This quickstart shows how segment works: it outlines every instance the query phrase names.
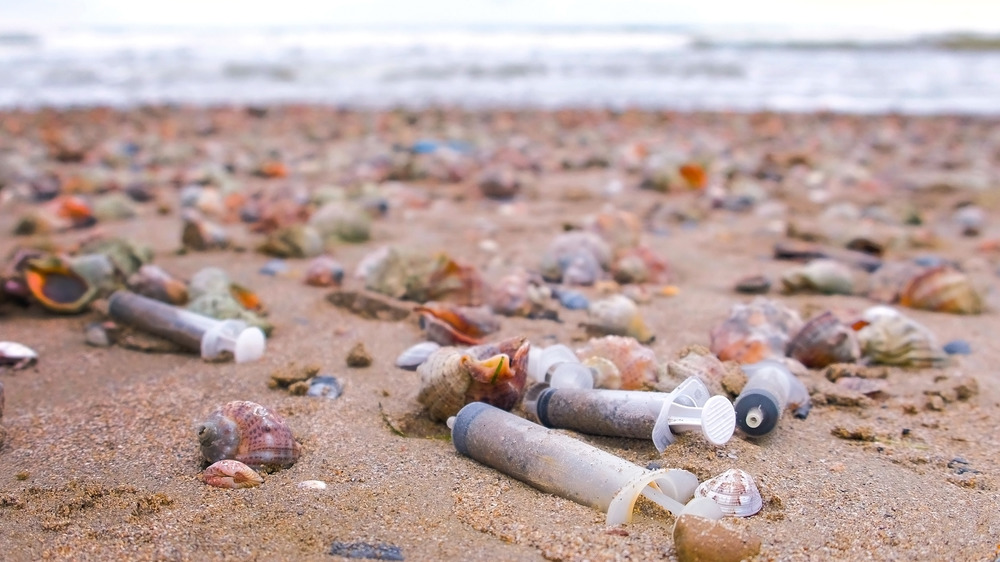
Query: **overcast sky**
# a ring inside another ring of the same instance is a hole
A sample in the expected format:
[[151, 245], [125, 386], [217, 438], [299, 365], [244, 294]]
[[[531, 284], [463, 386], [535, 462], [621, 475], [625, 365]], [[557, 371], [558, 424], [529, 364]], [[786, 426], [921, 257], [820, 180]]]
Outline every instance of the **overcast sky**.
[[0, 0], [0, 28], [73, 25], [146, 25], [261, 26], [325, 25], [329, 26], [507, 24], [527, 25], [674, 24], [785, 24], [855, 26], [920, 31], [964, 30], [1000, 32], [1000, 0], [163, 0], [154, 2], [138, 0]]

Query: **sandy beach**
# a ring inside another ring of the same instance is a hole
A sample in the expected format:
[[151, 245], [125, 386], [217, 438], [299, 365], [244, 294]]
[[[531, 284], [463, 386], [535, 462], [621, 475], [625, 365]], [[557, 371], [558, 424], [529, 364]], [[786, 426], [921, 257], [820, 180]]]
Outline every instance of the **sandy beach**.
[[[283, 275], [259, 273], [272, 258], [254, 250], [266, 237], [240, 222], [239, 203], [258, 197], [262, 213], [297, 201], [290, 214], [315, 210], [304, 202], [320, 191], [383, 204], [366, 242], [327, 244], [327, 252], [345, 266], [344, 289], [363, 289], [354, 271], [365, 256], [385, 245], [429, 253], [444, 252], [495, 280], [518, 267], [536, 271], [549, 243], [564, 231], [587, 228], [589, 217], [615, 209], [639, 218], [641, 242], [669, 265], [669, 279], [635, 289], [642, 315], [656, 339], [648, 346], [665, 362], [689, 345], [710, 345], [709, 332], [750, 297], [732, 289], [739, 279], [760, 273], [775, 281], [769, 295], [807, 319], [827, 309], [846, 321], [878, 302], [863, 295], [781, 294], [778, 279], [798, 263], [774, 259], [775, 243], [807, 243], [838, 250], [860, 237], [872, 243], [887, 262], [931, 256], [953, 262], [979, 290], [987, 309], [975, 316], [899, 308], [932, 332], [939, 343], [966, 340], [972, 351], [933, 368], [885, 367], [884, 389], [873, 397], [839, 389], [817, 368], [801, 374], [815, 406], [804, 421], [785, 414], [773, 434], [756, 440], [739, 434], [718, 448], [689, 433], [659, 455], [651, 441], [570, 435], [640, 465], [686, 469], [704, 480], [733, 467], [749, 472], [760, 487], [765, 507], [755, 516], [724, 521], [728, 527], [761, 538], [760, 560], [996, 560], [1000, 555], [1000, 433], [1000, 392], [996, 274], [1000, 253], [1000, 122], [995, 118], [818, 114], [453, 110], [358, 112], [322, 107], [178, 108], [55, 110], [0, 113], [0, 258], [29, 245], [67, 253], [94, 236], [122, 237], [151, 247], [156, 264], [181, 279], [214, 265], [261, 297], [274, 328], [262, 360], [245, 364], [203, 362], [196, 355], [86, 346], [84, 331], [101, 313], [56, 315], [36, 304], [0, 303], [0, 340], [18, 342], [38, 351], [38, 363], [24, 370], [0, 369], [5, 396], [0, 433], [0, 558], [7, 560], [327, 560], [334, 542], [397, 546], [405, 560], [674, 560], [673, 517], [643, 499], [626, 527], [607, 527], [601, 512], [532, 488], [456, 452], [446, 426], [429, 420], [417, 401], [420, 376], [393, 366], [399, 353], [424, 338], [414, 315], [398, 322], [363, 319], [326, 301], [331, 289], [304, 285], [306, 258], [289, 258]], [[235, 491], [203, 484], [196, 424], [232, 399], [259, 402], [284, 416], [302, 447], [301, 459], [254, 488]], [[42, 192], [74, 193], [91, 202], [131, 186], [151, 195], [132, 218], [25, 236], [12, 234], [22, 217], [45, 205]], [[211, 218], [233, 238], [229, 249], [181, 252], [182, 189], [193, 184], [218, 188], [229, 197]], [[582, 345], [586, 311], [564, 309], [553, 299], [560, 321], [504, 316], [495, 339], [524, 335], [535, 345]], [[273, 371], [311, 364], [342, 381], [344, 393], [336, 401], [297, 395], [268, 386]], [[479, 186], [489, 172], [513, 177], [513, 198], [487, 198]], [[349, 368], [344, 360], [359, 341], [374, 359], [368, 368]], [[605, 283], [575, 288], [593, 300], [624, 289]], [[954, 217], [968, 206], [983, 212], [974, 233]], [[694, 163], [707, 174], [704, 181], [684, 182], [677, 167]], [[296, 488], [304, 480], [326, 481], [325, 491]], [[971, 380], [976, 392], [957, 397], [954, 388]], [[286, 211], [275, 211], [275, 222], [293, 224]]]

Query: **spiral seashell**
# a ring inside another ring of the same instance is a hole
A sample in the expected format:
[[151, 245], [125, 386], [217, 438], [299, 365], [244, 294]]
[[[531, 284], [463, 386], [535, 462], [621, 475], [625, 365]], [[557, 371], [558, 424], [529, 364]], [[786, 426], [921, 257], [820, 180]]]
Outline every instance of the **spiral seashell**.
[[822, 368], [834, 363], [854, 363], [860, 358], [860, 348], [854, 331], [835, 317], [832, 312], [827, 311], [808, 321], [788, 343], [786, 349], [786, 354], [810, 368]]
[[401, 353], [396, 360], [396, 366], [403, 369], [414, 371], [429, 358], [431, 354], [438, 350], [441, 346], [437, 343], [432, 341], [424, 341], [408, 348]]
[[641, 315], [635, 302], [623, 295], [615, 295], [608, 298], [591, 303], [588, 312], [589, 318], [587, 322], [582, 325], [589, 334], [596, 336], [611, 335], [628, 336], [636, 339], [641, 343], [650, 343], [656, 336], [650, 331]]
[[264, 482], [263, 477], [247, 465], [239, 461], [226, 459], [214, 463], [208, 467], [198, 476], [204, 483], [215, 487], [238, 489], [258, 486]]
[[982, 299], [965, 274], [949, 266], [945, 265], [930, 269], [910, 279], [901, 291], [899, 301], [901, 305], [911, 308], [959, 314], [980, 314], [983, 310]]
[[198, 426], [198, 435], [202, 454], [207, 461], [212, 462], [228, 459], [237, 460], [251, 467], [269, 470], [291, 466], [298, 460], [301, 449], [283, 418], [262, 405], [247, 401], [235, 401], [227, 404], [214, 412]]
[[744, 471], [739, 469], [731, 469], [719, 475], [700, 484], [695, 491], [695, 497], [704, 497], [715, 501], [725, 515], [740, 517], [749, 517], [759, 512], [763, 504], [761, 495], [752, 477]]
[[865, 311], [860, 322], [856, 323], [855, 327], [863, 356], [872, 362], [878, 364], [918, 367], [929, 367], [938, 366], [946, 362], [947, 356], [937, 343], [934, 336], [927, 328], [890, 307], [876, 306]]
[[787, 272], [781, 278], [783, 292], [787, 293], [808, 292], [816, 292], [824, 294], [853, 294], [854, 288], [854, 277], [849, 267], [837, 261], [825, 259], [817, 259], [803, 266]]
[[733, 360], [742, 363], [755, 363], [765, 359], [783, 359], [789, 337], [801, 329], [802, 323], [798, 313], [775, 301], [758, 296], [749, 304], [737, 304], [731, 309], [729, 318], [711, 330], [710, 335], [711, 340], [710, 349], [723, 361]]
[[417, 400], [427, 408], [430, 419], [442, 422], [456, 413], [469, 402], [481, 401], [509, 411], [522, 398], [527, 376], [527, 367], [530, 344], [524, 337], [519, 337], [481, 345], [463, 350], [451, 347], [444, 347], [434, 352], [416, 369], [421, 377], [421, 386]]
[[663, 376], [663, 368], [658, 362], [654, 352], [631, 337], [605, 336], [606, 337], [592, 339], [576, 352], [583, 363], [590, 367], [596, 357], [609, 361], [616, 367], [619, 381], [613, 379], [600, 381], [605, 385], [613, 385], [617, 382], [618, 386], [599, 386], [605, 388], [631, 390], [652, 389]]

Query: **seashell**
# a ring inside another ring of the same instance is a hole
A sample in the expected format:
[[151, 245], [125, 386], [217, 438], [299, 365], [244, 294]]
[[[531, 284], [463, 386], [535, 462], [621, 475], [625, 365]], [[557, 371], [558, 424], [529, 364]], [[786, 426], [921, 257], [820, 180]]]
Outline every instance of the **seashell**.
[[541, 259], [540, 270], [542, 277], [547, 281], [581, 285], [592, 284], [603, 276], [604, 272], [611, 266], [611, 247], [595, 232], [577, 231], [559, 235], [549, 245]]
[[302, 481], [296, 484], [296, 489], [313, 490], [323, 490], [327, 489], [327, 485], [324, 481], [318, 480], [305, 480], [307, 481]]
[[824, 294], [853, 294], [854, 288], [854, 277], [849, 267], [837, 261], [825, 259], [817, 259], [803, 266], [787, 272], [781, 278], [783, 293], [816, 292]]
[[423, 363], [427, 360], [429, 356], [441, 347], [438, 343], [430, 341], [425, 341], [414, 345], [403, 351], [397, 358], [395, 364], [398, 367], [407, 370], [414, 371]]
[[183, 305], [188, 302], [188, 291], [187, 284], [171, 275], [160, 267], [155, 265], [148, 264], [140, 267], [138, 271], [129, 277], [127, 284], [128, 288], [138, 294], [174, 305]]
[[255, 312], [260, 312], [264, 311], [264, 305], [260, 298], [255, 292], [248, 288], [236, 283], [229, 284], [229, 293], [244, 309]]
[[480, 190], [484, 197], [497, 200], [505, 200], [510, 199], [517, 195], [522, 188], [522, 184], [514, 170], [509, 167], [497, 167], [485, 170], [481, 173], [477, 183]]
[[736, 361], [740, 363], [755, 363], [765, 359], [783, 359], [789, 337], [801, 329], [802, 321], [798, 313], [775, 301], [757, 296], [750, 304], [738, 304], [733, 306], [727, 319], [721, 324], [713, 328], [710, 333], [710, 349], [723, 361]]
[[939, 347], [933, 335], [927, 328], [890, 307], [876, 306], [865, 311], [862, 316], [862, 320], [854, 325], [861, 348], [862, 356], [877, 364], [919, 367], [930, 367], [942, 365], [948, 359], [942, 348]]
[[256, 251], [279, 258], [308, 258], [317, 256], [323, 252], [324, 248], [323, 240], [318, 230], [309, 226], [299, 224], [281, 228], [270, 234], [264, 242], [257, 246]]
[[109, 294], [122, 286], [123, 278], [108, 255], [99, 254], [87, 254], [76, 256], [69, 260], [69, 266], [74, 272], [84, 278], [90, 286], [96, 287], [99, 293], [105, 295]]
[[223, 269], [215, 267], [207, 267], [196, 272], [191, 278], [188, 285], [189, 296], [190, 300], [194, 300], [206, 295], [221, 295], [228, 294], [231, 283], [229, 276]]
[[93, 211], [94, 217], [101, 222], [109, 222], [129, 219], [135, 217], [137, 213], [135, 206], [127, 195], [123, 193], [111, 193], [97, 199], [94, 204]]
[[264, 479], [260, 474], [245, 464], [237, 460], [225, 459], [214, 463], [208, 467], [199, 475], [199, 479], [210, 486], [235, 489], [255, 487], [263, 483]]
[[12, 231], [13, 236], [46, 235], [67, 230], [72, 226], [69, 221], [44, 210], [37, 210], [28, 213], [18, 219]]
[[700, 484], [695, 491], [695, 497], [706, 497], [716, 502], [725, 515], [739, 517], [749, 517], [759, 512], [763, 505], [761, 495], [752, 477], [744, 471], [739, 469], [731, 469], [719, 475]]
[[616, 389], [622, 388], [622, 375], [617, 365], [609, 359], [597, 356], [593, 356], [582, 361], [582, 364], [590, 368], [592, 372], [595, 388]]
[[330, 399], [337, 399], [343, 392], [343, 387], [339, 380], [332, 376], [326, 375], [319, 375], [310, 380], [308, 389], [306, 392], [306, 396], [322, 397]]
[[78, 251], [79, 254], [102, 254], [108, 256], [117, 268], [126, 278], [134, 273], [143, 265], [152, 261], [153, 255], [151, 248], [120, 238], [110, 238], [108, 239], [96, 239], [84, 244]]
[[582, 325], [590, 335], [611, 335], [628, 336], [636, 339], [641, 343], [650, 343], [655, 337], [646, 325], [635, 302], [622, 295], [615, 295], [606, 299], [600, 300], [592, 303], [588, 310], [589, 320]]
[[362, 207], [340, 201], [331, 201], [319, 208], [310, 218], [308, 224], [317, 231], [321, 238], [326, 239], [335, 238], [347, 243], [360, 243], [368, 241], [371, 236], [371, 217]]
[[963, 236], [971, 237], [978, 236], [981, 232], [986, 222], [986, 213], [982, 208], [974, 205], [965, 205], [958, 208], [952, 216], [952, 220], [960, 229]]
[[570, 290], [560, 289], [554, 292], [562, 306], [570, 310], [583, 310], [589, 308], [590, 302], [586, 295], [576, 291]]
[[945, 265], [932, 268], [909, 280], [900, 293], [899, 304], [911, 308], [959, 314], [980, 314], [983, 310], [982, 299], [965, 274], [949, 266]]
[[270, 276], [280, 276], [288, 273], [290, 269], [288, 264], [285, 260], [276, 258], [268, 261], [258, 270], [259, 274]]
[[34, 299], [49, 311], [60, 313], [79, 313], [98, 296], [98, 289], [74, 271], [62, 260], [56, 257], [29, 260], [24, 276], [28, 289]]
[[615, 281], [622, 284], [637, 283], [666, 283], [669, 279], [669, 268], [666, 262], [647, 247], [641, 246], [628, 249], [619, 254], [611, 268], [612, 275]]
[[519, 270], [502, 277], [492, 284], [489, 290], [488, 301], [494, 312], [506, 316], [534, 317], [545, 310], [545, 301], [550, 297], [550, 290], [541, 277], [523, 270]]
[[[673, 380], [682, 381], [693, 376], [703, 382], [712, 394], [726, 394], [723, 382], [729, 371], [720, 359], [707, 348], [699, 345], [692, 345], [684, 348], [678, 353], [678, 359], [670, 361], [665, 366], [666, 372]], [[668, 389], [658, 388], [660, 390], [672, 390], [676, 383], [671, 383], [672, 387]]]
[[421, 386], [417, 400], [427, 408], [430, 419], [437, 421], [443, 421], [456, 414], [464, 405], [476, 401], [481, 401], [509, 411], [522, 397], [526, 383], [527, 367], [530, 344], [523, 336], [472, 347], [464, 350], [451, 347], [443, 347], [434, 352], [416, 369], [421, 377]]
[[231, 294], [206, 294], [192, 300], [186, 305], [186, 309], [199, 314], [220, 320], [235, 319], [246, 322], [250, 326], [255, 326], [261, 329], [268, 336], [273, 330], [273, 325], [260, 315], [243, 307]]
[[771, 281], [767, 276], [761, 275], [755, 275], [753, 276], [745, 277], [736, 282], [734, 289], [737, 292], [743, 294], [750, 294], [754, 295], [765, 294], [771, 289]]
[[85, 329], [85, 343], [95, 347], [109, 347], [116, 342], [120, 331], [118, 327], [114, 322], [107, 321], [105, 322], [95, 322], [87, 325]]
[[420, 302], [445, 299], [463, 305], [473, 306], [481, 304], [485, 296], [485, 284], [479, 272], [473, 267], [457, 262], [445, 254], [430, 255], [405, 253], [393, 248], [378, 250], [373, 258], [365, 257], [365, 288], [395, 298]]
[[37, 352], [22, 344], [8, 341], [0, 341], [0, 366], [10, 366], [16, 370], [25, 368], [35, 363], [38, 358]]
[[283, 418], [262, 405], [247, 401], [233, 401], [219, 408], [198, 426], [198, 436], [203, 456], [209, 463], [231, 458], [244, 463], [250, 467], [271, 470], [290, 466], [298, 460], [301, 449]]
[[195, 251], [202, 251], [227, 248], [230, 244], [230, 237], [223, 227], [204, 218], [199, 214], [191, 212], [184, 212], [182, 216], [183, 223], [181, 237], [182, 248]]
[[[652, 350], [642, 345], [633, 337], [610, 336], [592, 339], [583, 347], [575, 351], [584, 364], [591, 366], [590, 359], [597, 357], [610, 361], [617, 369], [620, 386], [605, 386], [601, 388], [608, 388], [629, 390], [652, 389], [663, 376], [664, 371]], [[604, 384], [615, 384], [613, 374]]]
[[854, 363], [860, 358], [860, 348], [853, 330], [834, 316], [832, 312], [827, 311], [808, 321], [788, 343], [786, 349], [786, 354], [809, 368], [822, 368], [834, 363]]
[[304, 281], [307, 285], [319, 287], [336, 287], [341, 285], [344, 277], [344, 269], [340, 262], [329, 256], [320, 256], [313, 259], [307, 266]]
[[957, 339], [959, 340], [953, 340], [944, 344], [943, 349], [948, 355], [968, 355], [972, 353], [971, 345], [965, 340]]
[[613, 250], [618, 251], [634, 248], [639, 245], [642, 228], [642, 222], [635, 214], [624, 210], [612, 209], [614, 210], [603, 211], [588, 220], [586, 225], [587, 229], [597, 234], [610, 245]]
[[430, 302], [414, 309], [421, 314], [421, 325], [426, 331], [429, 339], [445, 345], [461, 344], [472, 345], [479, 344], [482, 337], [494, 333], [500, 329], [500, 322], [488, 306], [466, 307], [444, 303]]
[[869, 299], [884, 303], [894, 303], [898, 301], [901, 289], [906, 285], [907, 281], [926, 271], [926, 267], [920, 265], [912, 261], [904, 261], [902, 262], [886, 262], [869, 277], [866, 295]]
[[67, 220], [71, 223], [71, 228], [86, 228], [92, 226], [97, 223], [92, 207], [87, 201], [80, 197], [71, 195], [67, 195], [58, 198], [47, 204], [50, 209], [54, 209], [57, 216]]

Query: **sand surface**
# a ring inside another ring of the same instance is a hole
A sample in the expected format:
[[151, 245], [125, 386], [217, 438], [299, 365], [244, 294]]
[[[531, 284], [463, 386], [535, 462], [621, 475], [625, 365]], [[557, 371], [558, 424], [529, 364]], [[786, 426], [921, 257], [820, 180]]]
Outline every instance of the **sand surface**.
[[[241, 111], [174, 109], [141, 114], [98, 128], [96, 143], [126, 135], [127, 121], [159, 125], [135, 136], [167, 134], [156, 150], [195, 145], [202, 151], [163, 160], [161, 197], [173, 210], [161, 216], [152, 204], [140, 206], [140, 218], [96, 226], [106, 234], [132, 238], [153, 247], [157, 264], [184, 279], [209, 264], [221, 267], [261, 296], [276, 327], [263, 360], [249, 364], [206, 363], [189, 354], [154, 354], [84, 345], [84, 326], [100, 318], [95, 311], [61, 318], [36, 307], [0, 309], [0, 340], [19, 341], [40, 353], [36, 367], [0, 373], [6, 392], [0, 465], [0, 558], [9, 560], [210, 559], [326, 560], [333, 541], [397, 545], [407, 560], [674, 560], [671, 515], [640, 501], [631, 525], [609, 529], [598, 511], [539, 491], [456, 453], [444, 425], [426, 421], [416, 400], [420, 377], [392, 365], [398, 353], [422, 339], [416, 321], [386, 322], [358, 318], [326, 302], [327, 289], [304, 286], [299, 276], [271, 277], [257, 272], [269, 258], [249, 250], [178, 254], [180, 225], [172, 173], [179, 175], [238, 146], [253, 154], [277, 148], [294, 171], [288, 179], [263, 180], [238, 169], [235, 177], [245, 189], [311, 188], [361, 180], [344, 175], [366, 145], [453, 134], [522, 150], [536, 169], [525, 171], [526, 187], [510, 202], [482, 198], [472, 177], [451, 185], [424, 179], [405, 183], [430, 195], [426, 208], [391, 203], [387, 216], [374, 222], [371, 242], [337, 245], [331, 252], [351, 272], [365, 254], [386, 243], [444, 252], [487, 271], [536, 266], [550, 239], [608, 205], [643, 216], [658, 204], [693, 218], [642, 232], [643, 241], [669, 262], [676, 296], [655, 296], [640, 308], [657, 339], [649, 346], [664, 360], [690, 344], [709, 344], [709, 330], [726, 318], [731, 305], [751, 300], [731, 289], [737, 279], [757, 272], [776, 278], [795, 265], [771, 258], [790, 221], [837, 244], [840, 233], [856, 230], [884, 240], [893, 260], [931, 253], [960, 263], [993, 302], [998, 254], [982, 241], [995, 238], [1000, 140], [996, 121], [950, 118], [801, 116], [544, 114], [488, 116], [449, 114], [440, 123], [429, 113], [415, 123], [321, 110], [271, 111], [259, 118]], [[995, 307], [976, 317], [906, 310], [944, 342], [964, 338], [974, 351], [939, 369], [889, 368], [885, 396], [852, 407], [818, 403], [805, 421], [785, 415], [773, 435], [757, 440], [735, 437], [719, 448], [688, 434], [660, 455], [650, 441], [572, 435], [636, 463], [688, 469], [704, 479], [736, 467], [754, 475], [765, 500], [759, 515], [726, 523], [762, 538], [761, 560], [994, 560], [1000, 551], [1000, 484], [996, 464], [1000, 451], [1000, 350], [993, 341], [1000, 326]], [[196, 477], [203, 467], [194, 426], [214, 409], [231, 400], [254, 400], [284, 415], [303, 447], [301, 460], [253, 490], [209, 488]], [[641, 176], [616, 160], [623, 146], [636, 139], [647, 143], [651, 151], [707, 161], [711, 185], [730, 189], [747, 177], [760, 186], [760, 202], [743, 212], [710, 208], [705, 190], [639, 191]], [[317, 364], [344, 382], [344, 395], [335, 401], [296, 396], [267, 386], [272, 371], [293, 364]], [[560, 309], [561, 322], [504, 317], [499, 337], [523, 335], [540, 345], [576, 342], [585, 312]], [[808, 317], [827, 308], [849, 317], [875, 303], [862, 296], [780, 295], [770, 294]], [[38, 124], [46, 115], [6, 115], [5, 152], [39, 150]], [[0, 257], [21, 245], [42, 239], [9, 236], [17, 217], [35, 205], [9, 196], [0, 207]], [[960, 375], [975, 377], [979, 394], [929, 410], [927, 392]], [[977, 203], [988, 215], [980, 237], [961, 237], [950, 217], [960, 202]], [[841, 201], [880, 209], [892, 222], [834, 218], [823, 212]], [[348, 369], [344, 357], [360, 341], [375, 359], [369, 368]], [[609, 167], [562, 166], [563, 158], [596, 153], [611, 160]], [[830, 390], [819, 370], [802, 377], [820, 403]], [[67, 246], [94, 233], [90, 228], [45, 238]], [[831, 432], [866, 428], [875, 441], [842, 440]], [[92, 164], [36, 160], [45, 169], [81, 170]], [[261, 238], [232, 223], [228, 228], [248, 247]], [[910, 208], [922, 214], [923, 226], [907, 226], [901, 221]], [[298, 481], [325, 480], [327, 490], [298, 490]], [[191, 132], [212, 120], [219, 126], [200, 137]], [[349, 275], [344, 286], [358, 289], [362, 283]], [[289, 260], [299, 275], [307, 261]], [[792, 168], [794, 153], [806, 161]]]

